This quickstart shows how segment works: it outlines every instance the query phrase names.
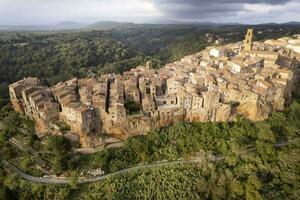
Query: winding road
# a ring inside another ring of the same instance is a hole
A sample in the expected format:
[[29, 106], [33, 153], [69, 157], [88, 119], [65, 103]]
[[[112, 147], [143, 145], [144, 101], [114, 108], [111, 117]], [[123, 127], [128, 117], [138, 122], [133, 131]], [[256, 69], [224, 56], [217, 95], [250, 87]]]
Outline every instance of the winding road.
[[[136, 170], [148, 168], [158, 167], [161, 166], [178, 164], [183, 163], [194, 163], [200, 161], [196, 159], [191, 159], [189, 160], [185, 160], [167, 161], [148, 164], [143, 165], [139, 165], [121, 170], [116, 172], [100, 176], [93, 178], [78, 178], [77, 182], [80, 183], [91, 183], [103, 180], [115, 175], [122, 174]], [[57, 184], [68, 184], [73, 179], [71, 178], [63, 178], [53, 177], [49, 178], [43, 177], [37, 177], [27, 174], [12, 164], [5, 160], [1, 162], [6, 166], [8, 167], [21, 177], [29, 181], [38, 183]], [[222, 160], [219, 158], [217, 156], [215, 160], [219, 159]]]
[[[156, 167], [172, 165], [177, 164], [182, 164], [195, 163], [200, 161], [202, 160], [198, 157], [193, 157], [195, 158], [187, 159], [181, 159], [173, 161], [161, 161], [153, 163], [146, 164], [129, 167], [125, 169], [123, 169], [119, 171], [104, 175], [98, 176], [94, 178], [78, 178], [77, 182], [80, 183], [91, 183], [100, 181], [108, 178], [112, 176], [122, 174], [141, 169], [151, 168]], [[38, 183], [55, 184], [67, 184], [71, 182], [73, 178], [69, 178], [49, 177], [50, 178], [44, 177], [37, 177], [27, 174], [9, 162], [5, 160], [2, 160], [2, 163], [7, 167], [23, 178], [29, 181]], [[274, 147], [280, 147], [288, 145], [292, 143], [296, 143], [300, 138], [299, 138], [289, 141], [279, 142], [281, 143], [274, 144]], [[212, 162], [216, 161], [224, 160], [224, 156], [212, 156], [207, 159]]]

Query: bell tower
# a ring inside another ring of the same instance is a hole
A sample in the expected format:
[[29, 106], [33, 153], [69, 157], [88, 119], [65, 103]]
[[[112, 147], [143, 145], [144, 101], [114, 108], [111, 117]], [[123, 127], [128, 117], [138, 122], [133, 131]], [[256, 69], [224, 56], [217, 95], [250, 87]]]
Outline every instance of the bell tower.
[[243, 47], [244, 47], [243, 49], [248, 51], [252, 50], [252, 46], [253, 34], [253, 29], [249, 29], [248, 28], [247, 33], [245, 36], [245, 40], [243, 42]]

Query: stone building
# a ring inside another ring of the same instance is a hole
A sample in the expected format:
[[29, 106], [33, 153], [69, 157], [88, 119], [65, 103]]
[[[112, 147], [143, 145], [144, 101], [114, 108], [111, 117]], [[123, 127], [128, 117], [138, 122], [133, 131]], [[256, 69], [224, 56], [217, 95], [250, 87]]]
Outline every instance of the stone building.
[[[180, 121], [218, 122], [235, 120], [238, 114], [254, 121], [264, 120], [274, 111], [284, 109], [284, 105], [291, 101], [292, 93], [295, 89], [295, 82], [300, 74], [300, 54], [293, 50], [290, 45], [297, 46], [298, 38], [283, 38], [261, 42], [253, 42], [253, 30], [249, 28], [244, 41], [224, 46], [210, 47], [196, 54], [187, 56], [178, 61], [171, 63], [159, 69], [152, 69], [148, 66], [139, 66], [130, 70], [122, 75], [106, 74], [99, 77], [80, 79], [75, 78], [68, 81], [58, 83], [50, 88], [39, 85], [37, 78], [25, 78], [9, 86], [11, 102], [15, 110], [28, 116], [36, 121], [37, 131], [54, 133], [55, 122], [62, 121], [70, 126], [72, 132], [77, 133], [82, 143], [86, 146], [94, 145], [93, 138], [103, 132], [119, 138], [124, 139], [132, 135], [146, 134], [150, 129], [168, 125]], [[133, 102], [139, 106], [141, 111], [131, 114], [127, 104]]]
[[38, 84], [38, 82], [37, 78], [29, 77], [28, 77], [9, 85], [9, 89], [10, 99], [13, 106], [15, 110], [19, 112], [24, 113], [24, 107], [23, 103], [22, 92], [26, 87], [30, 86], [34, 86]]
[[62, 105], [62, 110], [60, 114], [61, 119], [69, 125], [72, 131], [79, 133], [82, 133], [87, 134], [95, 132], [95, 111], [93, 107], [88, 107], [90, 106], [83, 105], [78, 102], [71, 102], [65, 105]]
[[248, 28], [247, 33], [245, 37], [245, 40], [243, 42], [243, 49], [247, 51], [253, 50], [252, 49], [252, 45], [253, 33], [253, 29], [249, 29]]

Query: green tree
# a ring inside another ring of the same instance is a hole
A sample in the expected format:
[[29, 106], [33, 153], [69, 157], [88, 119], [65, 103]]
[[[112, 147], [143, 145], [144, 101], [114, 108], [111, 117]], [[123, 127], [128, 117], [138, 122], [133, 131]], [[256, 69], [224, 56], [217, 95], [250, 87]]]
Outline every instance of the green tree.
[[260, 190], [262, 185], [259, 179], [254, 175], [250, 175], [247, 180], [245, 188], [246, 188], [246, 199], [249, 200], [261, 200], [263, 199], [261, 195], [260, 194], [259, 190]]
[[71, 147], [70, 142], [66, 139], [64, 137], [58, 136], [52, 136], [47, 140], [46, 147], [47, 151], [48, 151], [52, 154], [51, 159], [51, 167], [54, 173], [56, 174], [60, 174], [67, 166], [67, 155]]
[[260, 122], [262, 123], [257, 123], [256, 126], [259, 130], [258, 134], [258, 138], [256, 141], [256, 148], [258, 152], [264, 161], [270, 160], [274, 158], [276, 154], [275, 150], [273, 146], [276, 142], [276, 140], [275, 136], [272, 131], [270, 125], [264, 122]]

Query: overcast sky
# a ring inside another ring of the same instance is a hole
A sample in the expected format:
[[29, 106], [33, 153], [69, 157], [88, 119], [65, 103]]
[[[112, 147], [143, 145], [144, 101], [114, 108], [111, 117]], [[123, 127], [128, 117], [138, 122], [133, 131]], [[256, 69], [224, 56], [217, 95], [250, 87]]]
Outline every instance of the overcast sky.
[[127, 21], [140, 23], [143, 22], [153, 22], [173, 20], [180, 21], [198, 21], [252, 23], [300, 21], [300, 0], [0, 0], [0, 25], [39, 25], [56, 24], [65, 21], [75, 21], [85, 23], [92, 23], [98, 21]]

